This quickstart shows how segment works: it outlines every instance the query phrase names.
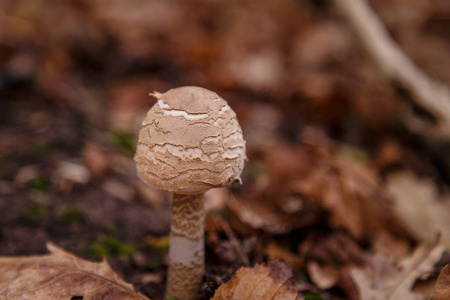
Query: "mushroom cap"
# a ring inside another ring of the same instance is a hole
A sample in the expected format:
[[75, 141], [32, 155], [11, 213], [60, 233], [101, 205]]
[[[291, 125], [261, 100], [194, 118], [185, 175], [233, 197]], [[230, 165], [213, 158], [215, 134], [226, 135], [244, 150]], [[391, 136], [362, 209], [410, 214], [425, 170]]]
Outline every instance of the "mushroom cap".
[[212, 188], [231, 185], [235, 181], [240, 181], [240, 175], [243, 169], [246, 158], [246, 149], [241, 128], [237, 120], [236, 115], [224, 99], [217, 94], [201, 87], [188, 86], [171, 89], [165, 93], [154, 92], [151, 95], [157, 98], [157, 102], [148, 112], [142, 124], [135, 156], [138, 176], [146, 183], [155, 188], [169, 191], [180, 194], [195, 194], [202, 193]]

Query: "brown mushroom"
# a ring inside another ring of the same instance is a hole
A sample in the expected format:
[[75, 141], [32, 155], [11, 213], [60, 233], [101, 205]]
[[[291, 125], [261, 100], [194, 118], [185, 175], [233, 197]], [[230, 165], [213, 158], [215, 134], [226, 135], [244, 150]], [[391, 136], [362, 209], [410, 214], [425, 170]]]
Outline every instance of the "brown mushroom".
[[155, 188], [170, 191], [173, 195], [171, 203], [172, 209], [167, 290], [166, 297], [172, 296], [176, 299], [188, 300], [196, 297], [205, 270], [204, 261], [204, 193], [211, 188], [227, 186], [240, 179], [246, 157], [245, 141], [235, 113], [223, 98], [215, 93], [203, 88], [190, 86], [172, 89], [163, 94], [156, 92], [150, 94], [157, 99], [157, 103], [149, 110], [142, 124], [135, 159], [138, 175], [147, 184]]

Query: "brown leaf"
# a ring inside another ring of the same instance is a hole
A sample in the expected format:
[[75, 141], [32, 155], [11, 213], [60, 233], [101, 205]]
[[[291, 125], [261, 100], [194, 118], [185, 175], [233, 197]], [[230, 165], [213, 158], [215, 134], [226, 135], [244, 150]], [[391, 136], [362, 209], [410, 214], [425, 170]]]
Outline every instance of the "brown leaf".
[[106, 260], [99, 263], [86, 261], [75, 256], [48, 242], [47, 247], [51, 254], [41, 256], [19, 257], [0, 257], [0, 298], [12, 300], [17, 299], [70, 299], [77, 296], [85, 300], [98, 299], [139, 299], [144, 300], [148, 298], [135, 291], [132, 285], [125, 282], [112, 270]]
[[272, 242], [272, 243], [268, 244], [265, 249], [265, 252], [268, 256], [270, 260], [283, 260], [285, 261], [295, 268], [301, 269], [300, 268], [304, 267], [304, 261], [302, 257], [295, 253], [294, 253], [287, 249], [276, 243]]
[[261, 300], [274, 299], [298, 299], [298, 293], [295, 288], [292, 278], [292, 272], [288, 264], [280, 261], [272, 261], [265, 265], [261, 264], [251, 268], [240, 268], [232, 278], [226, 283], [221, 285], [215, 293], [212, 300], [231, 299], [257, 299]]
[[431, 300], [445, 300], [450, 299], [450, 265], [447, 264], [441, 271], [437, 280], [433, 294]]
[[396, 266], [384, 256], [380, 255], [373, 256], [372, 269], [364, 271], [360, 269], [353, 270], [351, 275], [358, 288], [361, 300], [383, 300], [406, 299], [426, 299], [423, 296], [413, 293], [412, 289], [415, 282], [423, 275], [431, 271], [444, 252], [444, 248], [439, 242], [435, 242], [428, 246], [422, 246], [418, 247], [411, 257], [405, 258], [401, 263]]

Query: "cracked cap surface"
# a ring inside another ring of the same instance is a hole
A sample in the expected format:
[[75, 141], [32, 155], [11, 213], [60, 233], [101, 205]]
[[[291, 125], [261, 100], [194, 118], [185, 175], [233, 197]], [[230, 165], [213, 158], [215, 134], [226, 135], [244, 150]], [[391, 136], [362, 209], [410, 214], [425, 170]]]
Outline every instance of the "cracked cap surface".
[[206, 89], [198, 87], [179, 87], [163, 93], [155, 92], [151, 94], [157, 99], [156, 103], [148, 112], [141, 127], [135, 158], [138, 175], [144, 182], [155, 188], [182, 194], [193, 194], [202, 193], [211, 188], [226, 186], [240, 180], [240, 175], [243, 169], [246, 158], [246, 150], [241, 128], [237, 120], [236, 115], [224, 99], [217, 94]]

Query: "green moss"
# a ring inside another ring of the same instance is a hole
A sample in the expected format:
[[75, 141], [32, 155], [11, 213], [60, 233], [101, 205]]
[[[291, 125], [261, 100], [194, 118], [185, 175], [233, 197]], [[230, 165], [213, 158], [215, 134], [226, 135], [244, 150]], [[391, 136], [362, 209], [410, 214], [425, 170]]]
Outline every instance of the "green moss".
[[49, 141], [43, 140], [45, 141], [40, 141], [34, 144], [33, 147], [35, 153], [42, 157], [47, 157], [53, 150], [53, 144]]
[[116, 130], [111, 132], [111, 142], [117, 147], [126, 151], [130, 153], [135, 153], [136, 147], [136, 137], [135, 135], [128, 132], [123, 131], [119, 130]]
[[354, 163], [361, 165], [367, 165], [370, 160], [367, 153], [363, 150], [346, 144], [340, 144], [338, 147], [338, 154], [341, 158], [346, 159], [351, 162]]
[[42, 192], [45, 192], [49, 190], [50, 184], [48, 180], [42, 177], [37, 177], [32, 179], [27, 183], [29, 187], [30, 187], [34, 190]]
[[36, 203], [33, 203], [30, 207], [27, 212], [27, 216], [31, 219], [36, 220], [43, 219], [46, 215], [46, 210], [44, 206], [40, 204]]
[[169, 247], [169, 235], [160, 237], [152, 236], [151, 235], [146, 237], [144, 242], [146, 246], [149, 246], [153, 248], [154, 249], [162, 251], [168, 251]]
[[137, 251], [134, 246], [126, 244], [121, 241], [115, 237], [105, 237], [100, 239], [95, 243], [91, 245], [90, 250], [92, 254], [98, 258], [103, 257], [118, 257], [122, 258], [127, 259]]
[[83, 220], [85, 215], [83, 209], [77, 206], [68, 206], [63, 209], [61, 214], [66, 221], [72, 224], [76, 224], [82, 221]]
[[256, 162], [249, 163], [247, 167], [247, 172], [251, 181], [256, 181], [267, 174], [267, 171], [263, 163], [259, 161], [254, 161]]
[[164, 262], [161, 260], [153, 260], [151, 263], [151, 267], [154, 269], [156, 269], [164, 265]]

